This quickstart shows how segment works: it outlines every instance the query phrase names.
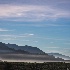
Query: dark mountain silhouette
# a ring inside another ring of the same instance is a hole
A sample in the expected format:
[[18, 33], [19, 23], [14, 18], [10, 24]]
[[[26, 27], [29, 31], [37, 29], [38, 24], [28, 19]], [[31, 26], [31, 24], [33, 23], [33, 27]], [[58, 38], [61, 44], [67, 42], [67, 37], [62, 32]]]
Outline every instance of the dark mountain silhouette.
[[20, 49], [16, 50], [13, 48], [8, 47], [5, 43], [0, 42], [0, 53], [30, 53]]
[[[25, 60], [23, 59], [28, 60], [43, 60], [41, 61], [46, 60], [44, 61], [49, 60], [53, 60], [56, 61], [54, 60], [58, 61], [62, 60], [63, 62], [63, 59], [61, 58], [56, 58], [52, 55], [49, 55], [41, 50], [39, 48], [26, 45], [24, 46], [19, 46], [15, 44], [7, 44], [0, 42], [0, 58], [3, 59], [13, 59], [17, 60], [15, 59], [21, 60]], [[3, 53], [3, 54], [2, 55], [2, 53]]]
[[44, 54], [46, 53], [39, 49], [39, 48], [26, 45], [24, 46], [19, 46], [15, 44], [8, 44], [10, 43], [6, 44], [6, 46], [10, 47], [8, 48], [13, 48], [17, 50], [20, 50], [18, 49], [26, 51], [30, 53], [40, 54]]
[[4, 44], [5, 43], [0, 42], [0, 50], [9, 50], [10, 48]]
[[7, 44], [0, 42], [0, 53], [26, 53], [39, 54], [44, 54], [46, 53], [39, 49], [39, 48], [26, 45], [24, 46], [19, 46], [15, 44], [8, 44], [10, 43]]
[[14, 52], [14, 49], [10, 48], [4, 44], [5, 43], [0, 42], [0, 53], [5, 53], [10, 52]]

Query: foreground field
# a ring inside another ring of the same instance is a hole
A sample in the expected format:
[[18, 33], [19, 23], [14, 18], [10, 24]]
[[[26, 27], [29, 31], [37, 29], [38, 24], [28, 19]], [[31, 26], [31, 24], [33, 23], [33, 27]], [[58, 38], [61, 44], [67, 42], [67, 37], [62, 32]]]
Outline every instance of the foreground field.
[[38, 63], [34, 63], [20, 62], [0, 62], [0, 70], [70, 70], [70, 63], [58, 62], [50, 62]]

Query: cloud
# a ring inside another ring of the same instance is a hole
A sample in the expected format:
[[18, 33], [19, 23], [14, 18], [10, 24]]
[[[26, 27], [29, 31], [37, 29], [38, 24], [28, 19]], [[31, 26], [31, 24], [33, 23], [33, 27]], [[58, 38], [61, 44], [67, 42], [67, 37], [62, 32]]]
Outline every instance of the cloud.
[[38, 41], [34, 41], [34, 42], [38, 43]]
[[28, 34], [29, 36], [33, 36], [35, 34]]
[[[48, 40], [59, 41], [69, 41], [70, 42], [70, 40], [68, 39], [56, 38], [44, 37], [35, 37], [33, 38], [44, 40]], [[69, 44], [70, 43], [65, 43], [65, 44]], [[49, 43], [53, 43], [55, 42], [51, 42]]]
[[[24, 26], [37, 27], [50, 27], [48, 26], [53, 27], [61, 27], [68, 26], [70, 25], [66, 25], [62, 24], [64, 25], [60, 24], [48, 23], [25, 23], [21, 24], [23, 23], [18, 24], [14, 23], [16, 24], [12, 24], [11, 26]], [[10, 25], [10, 24], [9, 23], [9, 25]]]
[[23, 33], [25, 34], [20, 34], [20, 36], [29, 36], [27, 37], [31, 36], [35, 36], [34, 35], [33, 33]]
[[55, 49], [49, 49], [45, 48], [47, 49], [46, 53], [50, 53], [48, 52], [53, 53], [61, 53], [59, 50]]
[[29, 42], [33, 42], [38, 43], [38, 41], [27, 40], [23, 40], [21, 41]]
[[6, 38], [4, 39], [2, 40], [15, 40], [17, 39], [8, 38]]
[[8, 35], [4, 34], [6, 35], [0, 35], [0, 37], [11, 37], [8, 39], [13, 38], [19, 38], [30, 37], [34, 35], [35, 34], [24, 33], [26, 34], [14, 35], [6, 34]]
[[68, 17], [69, 19], [70, 15], [69, 11], [64, 10], [55, 8], [49, 6], [45, 6], [33, 5], [0, 5], [0, 11], [1, 9], [0, 14], [0, 19], [4, 20], [13, 21], [37, 21], [50, 20], [48, 19], [54, 20], [60, 18], [67, 18]]
[[0, 35], [0, 37], [12, 37], [14, 35]]
[[51, 46], [53, 47], [46, 47], [44, 48], [56, 49], [60, 47], [55, 47]]
[[24, 41], [29, 42], [31, 40], [21, 40]]
[[11, 4], [16, 5], [14, 4], [19, 5], [24, 5], [22, 4], [31, 5], [48, 5], [46, 4], [52, 5], [65, 4], [66, 4], [70, 3], [70, 0], [19, 0], [21, 1], [17, 0], [0, 0], [0, 4]]
[[0, 32], [12, 31], [14, 30], [9, 30], [1, 28], [0, 27]]

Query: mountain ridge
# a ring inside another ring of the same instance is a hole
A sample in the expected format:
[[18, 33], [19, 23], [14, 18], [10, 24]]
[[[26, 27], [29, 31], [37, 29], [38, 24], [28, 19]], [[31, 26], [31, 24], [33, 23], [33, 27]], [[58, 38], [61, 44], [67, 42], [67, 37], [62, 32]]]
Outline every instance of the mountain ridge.
[[[28, 45], [25, 45], [25, 46], [19, 46], [15, 44], [10, 44], [10, 43], [7, 44], [0, 42], [0, 54], [2, 56], [1, 54], [5, 54], [4, 57], [6, 54], [12, 54], [12, 55], [16, 55], [17, 54], [18, 57], [18, 54], [28, 54], [26, 55], [27, 56], [27, 55], [33, 55], [33, 56], [27, 58], [34, 58], [35, 55], [37, 59], [40, 54], [42, 59], [45, 56], [47, 60], [47, 57], [49, 57], [48, 59], [51, 59], [52, 58], [53, 60], [63, 60], [62, 58], [59, 57], [59, 58], [57, 58], [55, 59], [55, 56], [54, 55], [50, 55], [48, 53], [46, 53], [41, 50], [39, 48], [36, 47], [28, 46]], [[11, 57], [10, 55], [7, 55], [6, 57], [9, 56]], [[13, 57], [13, 56], [12, 56]]]
[[48, 55], [52, 55], [56, 57], [54, 58], [59, 58], [57, 57], [62, 58], [66, 60], [70, 60], [70, 57], [59, 53], [47, 53]]
[[45, 54], [46, 53], [39, 49], [39, 48], [26, 45], [24, 46], [19, 46], [15, 44], [11, 44], [9, 43], [5, 45], [11, 48], [15, 48], [13, 49], [20, 50], [18, 49], [22, 50], [27, 51], [31, 53], [41, 54]]
[[23, 50], [19, 50], [21, 49], [17, 50], [13, 48], [8, 47], [5, 43], [0, 42], [0, 53], [29, 53]]

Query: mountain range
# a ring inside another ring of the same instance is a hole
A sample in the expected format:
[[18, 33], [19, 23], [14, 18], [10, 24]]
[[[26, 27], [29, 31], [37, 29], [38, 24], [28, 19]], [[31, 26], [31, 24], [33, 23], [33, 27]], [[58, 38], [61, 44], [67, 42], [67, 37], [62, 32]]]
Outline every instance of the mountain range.
[[30, 53], [26, 51], [19, 49], [21, 50], [17, 49], [19, 50], [16, 50], [13, 48], [8, 47], [5, 43], [0, 42], [0, 55], [2, 52], [2, 54], [6, 53], [4, 54], [11, 53]]
[[10, 48], [14, 48], [16, 50], [22, 50], [26, 51], [30, 53], [41, 54], [42, 54], [46, 53], [39, 49], [39, 48], [26, 45], [24, 46], [19, 46], [15, 44], [11, 44], [7, 43], [9, 44], [4, 44]]
[[[11, 44], [9, 43], [7, 44], [0, 42], [0, 58], [3, 59], [7, 59], [5, 58], [10, 59], [8, 58], [12, 59], [10, 58], [17, 59], [29, 59], [34, 60], [32, 59], [39, 60], [64, 60], [64, 57], [57, 56], [57, 58], [55, 58], [56, 56], [55, 57], [56, 52], [55, 54], [51, 53], [46, 53], [39, 49], [39, 48], [26, 45], [24, 46], [19, 46], [15, 44]], [[61, 56], [63, 56], [62, 54]], [[60, 55], [60, 54], [59, 53], [59, 55]], [[66, 56], [65, 55], [65, 57], [66, 57]]]
[[56, 57], [54, 58], [59, 58], [57, 57], [62, 58], [65, 60], [70, 60], [70, 57], [68, 56], [57, 53], [47, 53], [48, 55], [52, 55]]

